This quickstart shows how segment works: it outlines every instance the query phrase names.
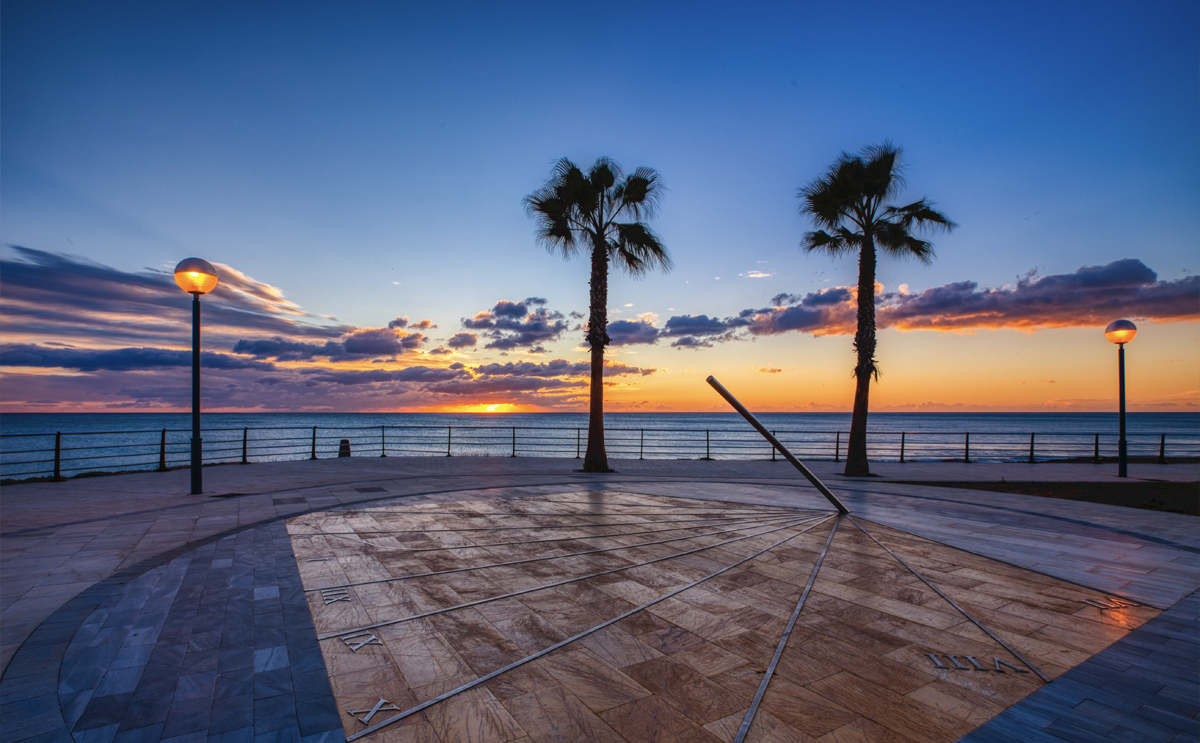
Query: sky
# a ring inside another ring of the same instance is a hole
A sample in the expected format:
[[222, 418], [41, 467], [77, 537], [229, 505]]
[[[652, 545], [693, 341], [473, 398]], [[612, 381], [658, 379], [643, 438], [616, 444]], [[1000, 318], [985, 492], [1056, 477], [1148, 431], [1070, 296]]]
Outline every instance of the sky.
[[1116, 350], [1102, 335], [1109, 321], [1128, 317], [1140, 328], [1127, 350], [1129, 407], [1136, 412], [1200, 410], [1200, 34], [1200, 6], [1193, 2], [919, 3], [534, 3], [78, 2], [4, 0], [0, 56], [0, 412], [190, 410], [190, 300], [170, 278], [176, 262], [195, 255], [216, 265], [221, 284], [204, 299], [204, 408], [213, 411], [586, 411], [588, 262], [552, 254], [539, 244], [522, 199], [542, 186], [561, 157], [585, 167], [605, 155], [625, 168], [654, 167], [667, 187], [651, 225], [671, 253], [674, 270], [637, 279], [615, 272], [610, 279], [607, 410], [656, 412], [724, 410], [704, 379], [714, 374], [750, 408], [762, 411], [849, 411], [853, 400], [855, 258], [805, 254], [798, 245], [813, 225], [800, 214], [797, 192], [845, 153], [889, 140], [903, 148], [904, 204], [926, 197], [959, 226], [930, 238], [938, 255], [931, 265], [883, 257], [876, 275], [881, 379], [871, 392], [876, 411], [1110, 411], [1116, 406]]

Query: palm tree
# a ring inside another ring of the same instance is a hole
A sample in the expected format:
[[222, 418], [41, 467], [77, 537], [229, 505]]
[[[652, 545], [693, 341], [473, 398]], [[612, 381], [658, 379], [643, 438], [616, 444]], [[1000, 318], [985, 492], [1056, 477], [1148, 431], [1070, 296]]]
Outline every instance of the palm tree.
[[956, 225], [924, 198], [905, 206], [884, 205], [906, 186], [898, 160], [902, 150], [888, 140], [881, 145], [868, 146], [857, 156], [843, 152], [827, 172], [799, 190], [801, 216], [809, 216], [819, 229], [805, 234], [800, 247], [807, 252], [820, 251], [834, 256], [858, 251], [859, 257], [857, 328], [854, 340], [857, 361], [854, 371], [856, 383], [852, 420], [844, 474], [848, 476], [870, 476], [866, 442], [869, 391], [871, 378], [878, 381], [879, 369], [875, 358], [876, 332], [874, 295], [877, 246], [895, 257], [914, 257], [926, 264], [931, 263], [934, 255], [931, 243], [916, 238], [912, 232], [929, 229], [951, 231]]
[[537, 191], [524, 199], [527, 212], [538, 221], [537, 238], [551, 252], [561, 252], [565, 258], [591, 251], [590, 306], [586, 335], [591, 355], [590, 399], [588, 441], [583, 467], [584, 472], [609, 472], [604, 440], [603, 417], [604, 348], [610, 341], [607, 332], [608, 273], [610, 260], [631, 275], [640, 277], [654, 268], [670, 270], [672, 263], [665, 247], [658, 238], [641, 220], [653, 216], [663, 187], [655, 170], [643, 166], [627, 176], [609, 158], [601, 157], [586, 174], [566, 157], [556, 164], [548, 181]]

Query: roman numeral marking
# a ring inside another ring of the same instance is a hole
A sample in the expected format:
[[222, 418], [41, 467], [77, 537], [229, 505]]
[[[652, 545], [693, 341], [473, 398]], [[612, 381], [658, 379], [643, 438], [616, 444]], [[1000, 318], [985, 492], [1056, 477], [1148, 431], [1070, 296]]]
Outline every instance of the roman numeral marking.
[[[953, 666], [944, 665], [936, 654], [926, 654], [926, 657], [930, 658], [935, 668], [950, 670], [972, 670], [986, 672], [992, 670], [979, 662], [975, 657], [968, 655], [961, 656], [970, 662], [971, 666], [966, 666], [959, 662], [959, 656], [947, 654], [945, 656]], [[1003, 665], [1018, 673], [1030, 673], [1027, 671], [999, 658], [994, 657], [994, 670], [999, 673], [1006, 673], [1000, 666]]]
[[1141, 604], [1123, 599], [1104, 597], [1106, 598], [1084, 600], [1083, 603], [1103, 610], [1108, 609], [1120, 609], [1140, 607]]
[[361, 632], [356, 634], [340, 637], [350, 648], [354, 652], [367, 645], [381, 645], [384, 643], [371, 632]]
[[323, 589], [321, 592], [325, 605], [339, 601], [352, 601], [347, 588], [334, 588], [332, 589]]
[[[388, 700], [381, 698], [371, 709], [353, 710], [347, 710], [347, 713], [365, 725], [369, 724], [371, 719], [377, 712], [384, 711], [402, 711]], [[366, 713], [364, 717], [360, 717], [361, 713]]]
[[994, 658], [995, 664], [995, 672], [1004, 673], [1006, 672], [1000, 668], [1001, 664], [1007, 666], [1017, 673], [1029, 673], [1029, 671], [1019, 668], [1009, 663], [998, 658]]

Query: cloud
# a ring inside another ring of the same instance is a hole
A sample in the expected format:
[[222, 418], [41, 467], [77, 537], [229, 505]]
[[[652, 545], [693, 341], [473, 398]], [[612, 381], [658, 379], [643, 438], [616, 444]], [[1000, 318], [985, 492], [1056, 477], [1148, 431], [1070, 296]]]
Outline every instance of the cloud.
[[364, 328], [351, 331], [338, 341], [330, 341], [320, 344], [289, 340], [281, 337], [253, 340], [244, 338], [233, 345], [232, 353], [249, 355], [258, 358], [273, 358], [279, 361], [307, 361], [321, 356], [333, 360], [345, 360], [371, 356], [397, 356], [418, 348], [428, 340], [422, 333], [409, 333], [382, 328]]
[[[167, 367], [190, 367], [192, 363], [192, 352], [158, 348], [82, 349], [52, 348], [36, 345], [8, 345], [0, 348], [0, 363], [5, 366], [73, 369], [86, 372], [102, 370], [115, 371], [130, 371], [156, 369]], [[247, 369], [272, 370], [276, 367], [272, 363], [244, 359], [220, 353], [201, 352], [201, 366], [205, 369]]]
[[506, 351], [524, 347], [533, 352], [544, 352], [543, 343], [556, 341], [568, 327], [563, 313], [547, 310], [545, 298], [531, 297], [521, 302], [500, 301], [490, 310], [478, 312], [474, 316], [462, 320], [463, 326], [470, 330], [478, 330], [491, 339], [484, 347]]
[[693, 336], [713, 336], [725, 334], [732, 330], [748, 325], [749, 321], [741, 317], [732, 317], [721, 320], [716, 317], [710, 317], [702, 315], [683, 315], [673, 316], [666, 321], [662, 335], [666, 337]]
[[[72, 338], [78, 341], [151, 345], [189, 342], [192, 299], [179, 289], [167, 269], [146, 269], [139, 273], [118, 270], [74, 256], [9, 245], [16, 258], [0, 260], [0, 290], [5, 300], [0, 314], [7, 336]], [[232, 267], [216, 263], [220, 284], [202, 300], [206, 342], [220, 346], [250, 332], [303, 338], [333, 338], [351, 330], [349, 326], [324, 324], [324, 319], [306, 312], [285, 299], [280, 289], [252, 279]]]
[[[1033, 271], [1018, 280], [1016, 286], [981, 290], [975, 281], [955, 282], [916, 293], [898, 292], [876, 294], [877, 327], [904, 330], [1028, 329], [1070, 327], [1103, 327], [1114, 318], [1149, 319], [1167, 322], [1200, 318], [1200, 276], [1190, 276], [1174, 281], [1159, 281], [1156, 274], [1138, 259], [1124, 259], [1102, 266], [1085, 266], [1072, 273], [1037, 277]], [[767, 336], [796, 330], [817, 335], [854, 334], [857, 322], [856, 291], [848, 287], [837, 287], [806, 295], [780, 294], [771, 299], [775, 307], [741, 312], [738, 318], [749, 318], [749, 334]]]
[[781, 373], [783, 370], [780, 368], [759, 368], [758, 370], [760, 373], [775, 374]]
[[452, 395], [482, 395], [486, 394], [538, 392], [555, 389], [580, 388], [587, 384], [582, 380], [570, 380], [503, 376], [505, 377], [487, 377], [471, 380], [458, 380], [430, 385], [426, 390], [437, 393]]
[[615, 346], [641, 344], [653, 344], [658, 340], [659, 331], [650, 320], [638, 319], [640, 320], [618, 320], [611, 322], [607, 325], [607, 332], [611, 340], [611, 344]]
[[712, 347], [712, 343], [705, 340], [698, 339], [691, 336], [686, 336], [676, 340], [671, 343], [671, 347], [678, 348], [690, 348], [694, 349]]
[[341, 345], [345, 355], [361, 355], [388, 356], [401, 354], [404, 350], [401, 340], [393, 330], [386, 328], [368, 328], [353, 331], [343, 339]]
[[1156, 274], [1138, 259], [1124, 259], [1101, 266], [1085, 266], [1070, 274], [1051, 275], [1038, 278], [1032, 273], [1022, 277], [1014, 288], [982, 289], [973, 281], [952, 283], [913, 294], [885, 294], [880, 297], [879, 321], [881, 326], [905, 330], [922, 329], [1023, 328], [1105, 326], [1113, 319], [1124, 318], [1175, 321], [1200, 318], [1200, 276], [1193, 275], [1174, 281], [1159, 281]]
[[771, 335], [791, 331], [809, 332], [818, 335], [853, 333], [856, 326], [857, 311], [855, 301], [856, 292], [846, 287], [835, 287], [803, 295], [779, 294], [772, 298], [773, 307], [741, 312], [740, 318], [748, 320], [749, 333], [753, 335]]
[[[584, 377], [590, 375], [591, 367], [588, 361], [570, 362], [560, 358], [542, 363], [522, 362], [510, 362], [503, 364], [494, 363], [477, 366], [473, 369], [478, 375], [495, 376], [520, 376], [545, 378], [571, 376]], [[629, 374], [648, 375], [654, 373], [656, 369], [636, 367], [613, 361], [606, 361], [604, 367], [604, 377]]]
[[447, 344], [450, 348], [455, 349], [473, 347], [477, 345], [477, 335], [474, 333], [461, 332], [455, 334], [448, 339]]
[[381, 369], [373, 370], [350, 370], [304, 369], [299, 372], [313, 380], [343, 385], [353, 385], [398, 382], [428, 383], [444, 381], [469, 376], [462, 368], [438, 368], [422, 366], [413, 366], [408, 368], [392, 370]]

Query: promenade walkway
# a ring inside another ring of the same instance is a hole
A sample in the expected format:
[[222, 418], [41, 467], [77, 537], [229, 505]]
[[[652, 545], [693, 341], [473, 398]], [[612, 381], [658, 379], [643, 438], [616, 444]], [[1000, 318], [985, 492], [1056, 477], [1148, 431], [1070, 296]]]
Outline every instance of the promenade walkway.
[[[349, 507], [546, 497], [555, 493], [601, 491], [784, 507], [815, 507], [823, 503], [816, 491], [785, 462], [613, 461], [617, 474], [578, 474], [576, 460], [436, 457], [335, 459], [205, 468], [205, 495], [189, 496], [187, 472], [145, 473], [3, 487], [0, 497], [0, 740], [127, 741], [343, 740], [343, 716], [334, 701], [285, 520], [296, 515]], [[1196, 517], [984, 491], [907, 485], [888, 481], [1115, 481], [1113, 467], [1099, 465], [947, 463], [876, 464], [874, 478], [842, 478], [833, 462], [812, 467], [857, 517], [1164, 612], [964, 737], [968, 741], [1197, 740], [1200, 687], [1197, 677], [1200, 600], [1200, 531]], [[1198, 465], [1130, 465], [1130, 479], [1200, 482]]]

